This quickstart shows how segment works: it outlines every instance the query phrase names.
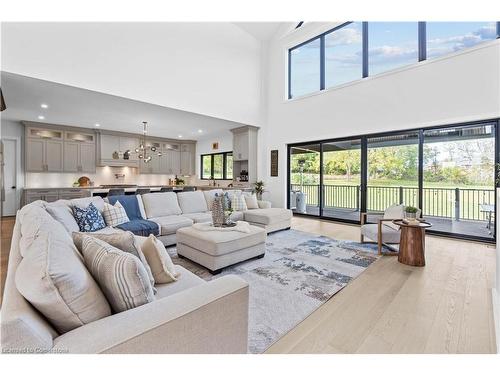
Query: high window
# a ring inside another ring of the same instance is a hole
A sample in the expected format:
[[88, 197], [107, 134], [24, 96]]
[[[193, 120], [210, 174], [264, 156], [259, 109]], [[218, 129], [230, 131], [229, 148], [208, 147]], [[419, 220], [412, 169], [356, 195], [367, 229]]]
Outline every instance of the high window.
[[233, 179], [233, 157], [232, 152], [226, 152], [222, 153], [207, 154], [201, 155], [201, 169], [200, 178], [204, 180], [208, 180], [213, 179], [218, 180]]
[[295, 98], [395, 69], [465, 49], [500, 37], [500, 22], [348, 22], [289, 49], [288, 54], [288, 99]]

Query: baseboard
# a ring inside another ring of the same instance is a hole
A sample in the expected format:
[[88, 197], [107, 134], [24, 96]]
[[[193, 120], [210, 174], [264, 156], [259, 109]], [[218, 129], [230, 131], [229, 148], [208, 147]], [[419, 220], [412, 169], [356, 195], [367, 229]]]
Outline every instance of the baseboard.
[[499, 290], [493, 288], [492, 291], [493, 316], [494, 317], [495, 333], [496, 343], [497, 353], [500, 353], [500, 297]]

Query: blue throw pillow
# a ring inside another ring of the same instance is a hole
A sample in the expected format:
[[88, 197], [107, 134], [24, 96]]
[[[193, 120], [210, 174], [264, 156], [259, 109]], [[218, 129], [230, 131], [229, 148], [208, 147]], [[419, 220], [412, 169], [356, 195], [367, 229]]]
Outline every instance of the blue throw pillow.
[[73, 207], [73, 215], [78, 225], [81, 232], [94, 232], [101, 229], [105, 228], [106, 226], [105, 222], [103, 217], [96, 207], [91, 202], [88, 207], [84, 209], [76, 206]]

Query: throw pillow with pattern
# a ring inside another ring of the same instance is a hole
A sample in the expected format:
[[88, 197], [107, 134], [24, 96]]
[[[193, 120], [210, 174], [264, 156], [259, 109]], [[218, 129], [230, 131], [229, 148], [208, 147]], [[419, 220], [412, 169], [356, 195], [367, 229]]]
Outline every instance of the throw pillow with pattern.
[[87, 208], [81, 208], [77, 206], [73, 206], [73, 214], [76, 221], [81, 232], [94, 232], [101, 229], [105, 228], [106, 226], [104, 219], [99, 210], [95, 207], [93, 203], [90, 203]]
[[234, 194], [231, 201], [231, 207], [233, 211], [246, 211], [247, 209], [247, 205], [245, 199], [245, 198], [241, 193], [239, 194]]
[[108, 226], [114, 227], [119, 225], [130, 221], [125, 210], [120, 201], [116, 201], [114, 205], [107, 203], [104, 204], [103, 215], [105, 221]]

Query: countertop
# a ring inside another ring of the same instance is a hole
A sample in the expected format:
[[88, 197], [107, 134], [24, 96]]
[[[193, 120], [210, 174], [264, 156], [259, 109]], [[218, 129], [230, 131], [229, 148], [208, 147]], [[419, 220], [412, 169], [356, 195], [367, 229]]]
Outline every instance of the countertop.
[[[24, 188], [25, 191], [50, 190], [81, 190], [83, 189], [90, 190], [93, 192], [105, 192], [109, 191], [110, 187], [95, 186], [75, 187], [69, 187], [48, 187]], [[190, 186], [195, 186], [199, 190], [223, 189], [226, 190], [245, 190], [252, 188], [249, 186], [244, 186], [224, 187], [204, 185], [187, 185]], [[124, 188], [126, 192], [134, 191], [140, 188], [149, 188], [153, 191], [160, 190], [164, 186], [168, 185], [153, 185], [145, 186], [139, 185], [137, 186], [125, 186]], [[175, 190], [182, 190], [184, 186], [178, 185], [174, 186], [170, 186]], [[116, 188], [120, 188], [117, 185]]]

